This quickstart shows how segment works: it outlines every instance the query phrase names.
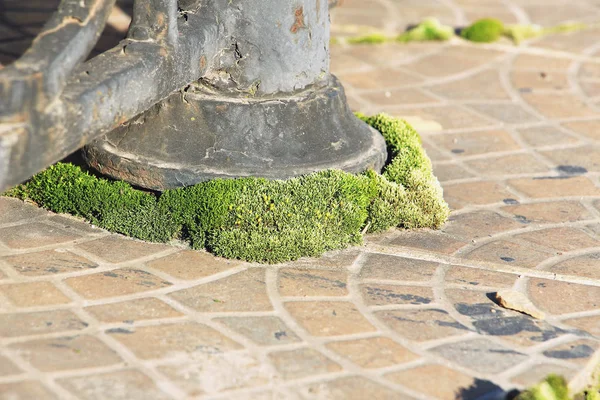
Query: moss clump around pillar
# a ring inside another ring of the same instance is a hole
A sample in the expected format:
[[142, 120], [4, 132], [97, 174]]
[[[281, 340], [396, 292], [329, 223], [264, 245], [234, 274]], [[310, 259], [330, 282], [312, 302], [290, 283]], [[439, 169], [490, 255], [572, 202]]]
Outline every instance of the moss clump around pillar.
[[174, 239], [186, 240], [195, 249], [204, 248], [219, 256], [269, 263], [288, 261], [305, 256], [318, 256], [327, 251], [361, 243], [363, 233], [382, 231], [392, 227], [415, 228], [438, 228], [446, 221], [449, 211], [442, 197], [442, 189], [433, 174], [430, 161], [422, 148], [419, 135], [407, 122], [382, 114], [372, 117], [358, 116], [383, 134], [391, 160], [381, 175], [371, 170], [357, 175], [337, 170], [323, 171], [283, 181], [258, 178], [218, 179], [156, 194], [135, 189], [125, 182], [112, 182], [92, 175], [71, 164], [58, 163], [33, 177], [30, 181], [11, 190], [6, 195], [30, 200], [51, 211], [79, 216], [102, 228], [136, 238], [156, 242], [168, 242]]

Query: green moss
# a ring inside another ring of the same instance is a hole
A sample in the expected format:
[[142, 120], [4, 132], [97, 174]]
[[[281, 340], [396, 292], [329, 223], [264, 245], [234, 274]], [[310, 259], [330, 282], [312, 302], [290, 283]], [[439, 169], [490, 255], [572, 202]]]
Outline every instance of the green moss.
[[454, 32], [453, 27], [442, 25], [438, 19], [434, 18], [427, 18], [415, 27], [402, 34], [397, 37], [397, 41], [401, 42], [420, 41], [444, 41], [449, 39], [454, 36]]
[[544, 30], [541, 26], [537, 25], [511, 25], [506, 27], [504, 33], [507, 37], [511, 39], [517, 44], [525, 40], [537, 37], [544, 35]]
[[205, 248], [220, 256], [263, 262], [282, 262], [305, 256], [317, 256], [326, 251], [361, 243], [363, 231], [381, 231], [394, 227], [419, 228], [442, 226], [450, 211], [443, 199], [441, 188], [432, 173], [431, 164], [420, 144], [419, 134], [407, 123], [381, 114], [373, 117], [359, 116], [383, 134], [392, 160], [381, 175], [371, 171], [356, 175], [337, 170], [323, 171], [284, 181], [258, 178], [219, 179], [176, 190], [168, 190], [159, 195], [134, 189], [126, 182], [111, 182], [93, 176], [70, 164], [56, 164], [6, 194], [23, 199], [29, 199], [52, 211], [80, 216], [105, 229], [148, 241], [167, 242], [175, 238], [187, 240], [194, 249]]
[[499, 39], [504, 32], [504, 25], [500, 20], [492, 18], [485, 18], [476, 21], [466, 28], [461, 31], [461, 35], [464, 39], [475, 42], [481, 42], [486, 43], [493, 42]]
[[347, 39], [347, 43], [352, 44], [381, 44], [386, 42], [390, 40], [387, 36], [379, 33], [375, 33], [371, 34]]
[[517, 396], [516, 400], [570, 400], [569, 392], [566, 380], [562, 377], [557, 375], [549, 375], [546, 379], [534, 387], [523, 392]]

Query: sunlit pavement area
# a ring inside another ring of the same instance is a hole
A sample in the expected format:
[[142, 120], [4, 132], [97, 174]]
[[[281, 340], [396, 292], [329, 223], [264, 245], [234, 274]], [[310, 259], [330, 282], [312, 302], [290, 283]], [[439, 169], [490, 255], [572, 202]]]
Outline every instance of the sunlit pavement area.
[[[370, 115], [382, 111], [409, 120], [419, 131], [453, 213], [442, 231], [394, 231], [368, 236], [363, 246], [286, 264], [268, 266], [220, 259], [207, 253], [132, 240], [96, 228], [68, 216], [53, 214], [14, 199], [0, 198], [0, 399], [221, 399], [451, 399], [501, 398], [503, 393], [531, 385], [553, 372], [567, 377], [574, 390], [584, 388], [600, 358], [600, 29], [591, 29], [535, 39], [517, 46], [505, 39], [493, 44], [473, 44], [458, 39], [443, 43], [364, 45], [332, 44], [332, 71], [343, 81], [352, 108]], [[332, 36], [342, 38], [378, 30], [393, 35], [431, 15], [456, 28], [482, 17], [496, 17], [507, 23], [554, 25], [564, 21], [600, 22], [600, 2], [592, 0], [345, 0], [332, 13]], [[53, 1], [0, 1], [0, 63], [7, 64], [24, 51], [53, 8]], [[546, 317], [540, 320], [496, 305], [493, 293], [510, 288], [527, 296]], [[115, 14], [101, 45], [110, 46], [122, 33], [124, 16]]]

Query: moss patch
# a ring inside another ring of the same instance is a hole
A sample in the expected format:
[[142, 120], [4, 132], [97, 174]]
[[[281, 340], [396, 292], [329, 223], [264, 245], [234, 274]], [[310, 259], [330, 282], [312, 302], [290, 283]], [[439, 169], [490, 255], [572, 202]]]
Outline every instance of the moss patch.
[[522, 392], [515, 397], [515, 400], [600, 400], [600, 372], [597, 372], [594, 377], [594, 383], [582, 392], [572, 396], [569, 392], [568, 383], [564, 377], [552, 374], [548, 375], [542, 382]]
[[156, 242], [167, 242], [173, 239], [187, 240], [194, 249], [205, 248], [218, 256], [270, 263], [288, 261], [304, 256], [318, 256], [327, 251], [361, 243], [363, 232], [383, 231], [391, 227], [419, 228], [423, 227], [438, 228], [446, 221], [449, 210], [442, 196], [442, 189], [433, 174], [431, 164], [423, 149], [417, 132], [406, 122], [381, 114], [373, 117], [358, 116], [381, 132], [387, 143], [391, 161], [380, 175], [372, 171], [356, 175], [337, 170], [323, 171], [284, 181], [258, 178], [218, 179], [179, 189], [166, 191], [158, 195], [135, 189], [125, 182], [113, 182], [93, 176], [73, 165], [58, 163], [37, 175], [28, 182], [9, 191], [6, 195], [30, 200], [51, 211], [79, 216], [102, 228], [140, 239]]
[[442, 25], [438, 19], [434, 18], [427, 18], [415, 27], [398, 36], [396, 40], [400, 42], [421, 41], [430, 41], [434, 40], [439, 41], [444, 41], [449, 39], [454, 36], [454, 32], [453, 27]]
[[504, 25], [500, 20], [492, 18], [485, 18], [477, 21], [461, 31], [461, 36], [467, 40], [474, 42], [487, 43], [496, 41], [501, 37], [505, 30]]

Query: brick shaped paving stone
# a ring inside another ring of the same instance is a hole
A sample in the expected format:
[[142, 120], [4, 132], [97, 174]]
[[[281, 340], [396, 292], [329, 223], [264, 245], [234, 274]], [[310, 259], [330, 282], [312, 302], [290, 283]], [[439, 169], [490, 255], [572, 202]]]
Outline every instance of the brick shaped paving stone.
[[171, 283], [149, 273], [145, 271], [131, 268], [123, 268], [100, 273], [71, 278], [65, 281], [72, 289], [83, 297], [89, 299], [97, 299], [155, 290], [170, 286]]
[[123, 237], [115, 234], [96, 240], [80, 244], [77, 247], [101, 259], [110, 263], [120, 263], [150, 256], [161, 251], [169, 249], [169, 247], [164, 245], [147, 243]]
[[214, 281], [171, 293], [170, 297], [179, 302], [200, 312], [223, 312], [246, 311], [268, 311], [273, 309], [272, 305], [266, 290], [265, 275], [265, 270], [262, 268], [252, 268]]
[[344, 296], [348, 294], [347, 285], [347, 273], [341, 270], [331, 271], [327, 270], [307, 269], [283, 268], [279, 270], [278, 281], [279, 292], [281, 296]]
[[373, 314], [378, 318], [392, 330], [401, 337], [414, 341], [420, 342], [440, 339], [452, 336], [463, 335], [471, 331], [470, 329], [457, 321], [444, 310], [438, 309], [425, 309], [423, 310], [394, 310], [378, 311]]
[[250, 317], [227, 317], [214, 319], [230, 329], [245, 336], [254, 342], [260, 345], [270, 346], [275, 345], [281, 345], [299, 342], [301, 340], [279, 317], [265, 316]]
[[54, 249], [45, 251], [15, 255], [2, 258], [1, 260], [9, 265], [20, 274], [27, 276], [35, 276], [84, 271], [98, 267], [98, 264], [78, 255], [63, 249]]
[[502, 207], [501, 210], [514, 215], [520, 221], [525, 224], [534, 223], [562, 223], [580, 221], [592, 219], [594, 217], [587, 208], [577, 201], [555, 201], [539, 203], [523, 204]]
[[522, 372], [517, 374], [511, 378], [511, 382], [512, 382], [526, 388], [537, 384], [551, 374], [557, 374], [562, 376], [569, 380], [576, 374], [577, 370], [573, 368], [571, 368], [561, 365], [545, 363], [547, 364], [538, 364], [528, 367]]
[[520, 267], [533, 268], [547, 259], [555, 255], [555, 253], [544, 249], [536, 248], [533, 246], [524, 245], [503, 240], [498, 240], [483, 245], [471, 251], [464, 253], [466, 258], [477, 261], [484, 261], [503, 264], [513, 264]]
[[0, 242], [13, 249], [26, 249], [44, 246], [55, 245], [76, 240], [82, 236], [79, 233], [58, 228], [54, 226], [47, 224], [35, 222], [0, 229]]
[[110, 323], [122, 322], [131, 324], [137, 321], [178, 317], [184, 315], [167, 304], [155, 298], [142, 298], [133, 300], [121, 302], [104, 304], [86, 307], [85, 310], [91, 314], [100, 321]]
[[229, 270], [242, 264], [239, 261], [217, 258], [210, 254], [198, 251], [190, 251], [186, 250], [169, 255], [147, 263], [148, 267], [165, 273], [179, 279], [188, 280], [194, 280], [209, 276]]
[[[467, 242], [447, 234], [443, 232], [424, 229], [426, 230], [408, 231], [391, 231], [381, 236], [382, 240], [379, 240], [379, 243], [391, 246], [400, 246], [429, 251], [435, 253], [452, 254], [467, 244]], [[425, 262], [418, 260], [413, 260], [415, 264], [420, 263], [425, 265]], [[367, 237], [368, 242], [372, 240], [370, 237]]]
[[431, 137], [432, 141], [442, 148], [460, 157], [507, 151], [512, 151], [520, 149], [520, 147], [510, 134], [505, 131], [483, 131], [481, 132], [476, 132], [436, 135]]
[[597, 310], [600, 305], [600, 286], [589, 286], [566, 282], [536, 278], [529, 281], [528, 286], [528, 290], [529, 298], [541, 309], [555, 315], [585, 311]]
[[388, 367], [417, 360], [421, 357], [407, 348], [386, 337], [371, 337], [373, 338], [328, 342], [327, 347], [347, 359], [363, 368], [369, 368], [367, 369]]
[[450, 266], [445, 274], [444, 279], [444, 284], [456, 284], [475, 288], [482, 287], [488, 287], [503, 288], [512, 287], [518, 276], [515, 275], [476, 268], [470, 268], [458, 266]]
[[431, 398], [446, 400], [465, 399], [477, 398], [495, 392], [502, 392], [501, 388], [489, 381], [477, 379], [442, 365], [434, 364], [425, 365], [397, 372], [390, 373], [385, 376], [389, 380], [404, 386]]
[[415, 259], [375, 253], [370, 253], [365, 256], [362, 269], [360, 271], [360, 278], [365, 279], [391, 280], [404, 281], [429, 281], [433, 276], [438, 266], [438, 263]]
[[470, 205], [484, 205], [498, 203], [502, 203], [503, 199], [510, 198], [513, 194], [508, 191], [501, 185], [495, 182], [484, 181], [478, 182], [470, 182], [444, 185], [444, 193], [445, 199], [452, 210], [457, 210]]
[[91, 375], [80, 377], [75, 377], [59, 379], [58, 383], [79, 398], [87, 400], [103, 400], [109, 393], [111, 399], [120, 400], [140, 399], [157, 400], [170, 399], [171, 397], [160, 390], [150, 378], [139, 371], [135, 370], [122, 370], [120, 371]]
[[551, 359], [554, 359], [568, 361], [572, 363], [578, 364], [583, 367], [587, 365], [600, 346], [600, 341], [589, 339], [582, 339], [565, 343], [558, 345], [543, 351], [543, 355]]
[[0, 293], [6, 297], [12, 304], [18, 307], [26, 307], [65, 304], [71, 302], [71, 299], [49, 282], [40, 281], [36, 282], [10, 284], [0, 286]]
[[47, 215], [48, 213], [41, 209], [31, 204], [26, 204], [19, 200], [4, 197], [0, 197], [0, 224], [16, 223], [21, 221], [35, 218]]
[[313, 301], [307, 302], [289, 302], [285, 303], [285, 308], [296, 321], [310, 334], [314, 336], [337, 336], [357, 333], [372, 332], [376, 330], [361, 313], [353, 303], [347, 302], [333, 302], [329, 301], [317, 302]]
[[572, 275], [600, 280], [600, 252], [598, 253], [593, 253], [567, 259], [545, 267], [545, 270], [559, 274]]
[[431, 288], [423, 287], [415, 287], [399, 285], [373, 284], [366, 284], [361, 286], [361, 290], [363, 299], [367, 305], [371, 306], [397, 304], [402, 304], [423, 305], [433, 303], [433, 292]]
[[278, 373], [285, 380], [300, 378], [304, 378], [313, 375], [320, 374], [324, 374], [341, 371], [342, 367], [314, 349], [304, 348], [294, 350], [273, 352], [268, 355]]
[[116, 352], [98, 339], [91, 336], [83, 335], [81, 336], [68, 336], [56, 338], [36, 340], [12, 345], [9, 348], [37, 369], [48, 372], [107, 366], [121, 363], [122, 359], [118, 356]]
[[3, 400], [50, 399], [59, 399], [54, 393], [37, 381], [24, 381], [9, 383], [0, 383], [0, 399]]
[[[586, 177], [580, 176], [575, 177], [569, 176], [561, 176], [557, 177], [526, 178], [515, 180], [509, 180], [508, 184], [516, 189], [520, 192], [532, 198], [542, 198], [569, 197], [574, 195], [579, 196], [600, 196], [600, 188], [596, 187], [592, 181]], [[571, 165], [570, 169], [575, 169]]]
[[565, 227], [560, 227], [556, 228], [551, 228], [532, 231], [514, 236], [517, 239], [523, 240], [531, 243], [564, 252], [596, 247], [600, 247], [600, 241], [599, 241], [580, 229]]
[[361, 376], [349, 376], [335, 379], [323, 382], [311, 383], [292, 388], [291, 392], [294, 398], [305, 400], [317, 398], [336, 400], [362, 400], [368, 398], [386, 400], [408, 400], [414, 398], [409, 395], [401, 393]]
[[0, 337], [19, 337], [67, 331], [79, 331], [84, 329], [89, 325], [69, 310], [52, 310], [48, 311], [23, 313], [4, 313], [0, 314]]
[[128, 329], [109, 329], [106, 333], [126, 346], [141, 359], [151, 359], [175, 357], [183, 357], [187, 359], [193, 359], [195, 353], [201, 354], [209, 354], [241, 349], [241, 345], [213, 329], [202, 324], [190, 322], [165, 324], [139, 327], [132, 327]]

